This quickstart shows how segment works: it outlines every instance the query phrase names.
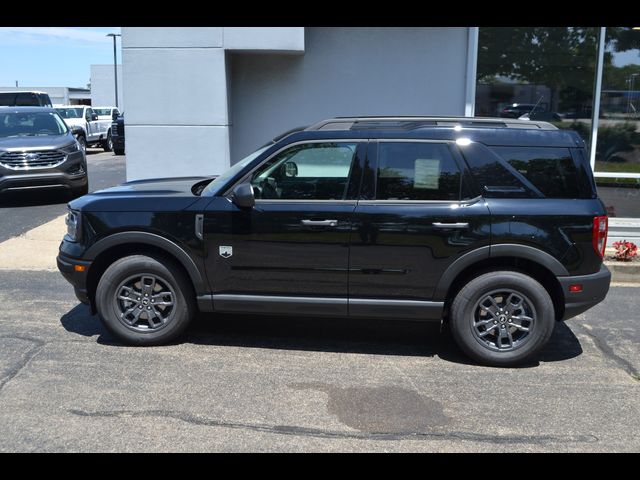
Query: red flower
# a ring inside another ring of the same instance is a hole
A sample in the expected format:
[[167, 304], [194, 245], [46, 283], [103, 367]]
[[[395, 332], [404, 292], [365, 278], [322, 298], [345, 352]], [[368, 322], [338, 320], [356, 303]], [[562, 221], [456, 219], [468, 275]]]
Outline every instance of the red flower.
[[622, 241], [613, 242], [613, 246], [616, 250], [614, 257], [616, 260], [623, 261], [630, 261], [633, 257], [637, 256], [637, 251], [638, 247], [632, 242], [624, 240]]

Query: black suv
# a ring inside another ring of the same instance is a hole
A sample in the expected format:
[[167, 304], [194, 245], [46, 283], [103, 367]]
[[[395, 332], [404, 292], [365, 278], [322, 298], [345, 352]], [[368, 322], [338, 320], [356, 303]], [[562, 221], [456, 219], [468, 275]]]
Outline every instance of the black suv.
[[69, 203], [68, 231], [60, 248], [58, 267], [75, 288], [78, 298], [99, 313], [107, 328], [125, 342], [141, 345], [164, 344], [181, 335], [196, 311], [390, 318], [448, 322], [456, 342], [468, 355], [485, 364], [509, 366], [534, 358], [551, 336], [555, 322], [575, 316], [605, 299], [611, 275], [602, 262], [607, 232], [606, 210], [597, 193], [582, 139], [577, 134], [540, 122], [503, 119], [368, 117], [328, 119], [310, 127], [287, 132], [215, 178], [171, 178], [134, 181], [80, 198]]

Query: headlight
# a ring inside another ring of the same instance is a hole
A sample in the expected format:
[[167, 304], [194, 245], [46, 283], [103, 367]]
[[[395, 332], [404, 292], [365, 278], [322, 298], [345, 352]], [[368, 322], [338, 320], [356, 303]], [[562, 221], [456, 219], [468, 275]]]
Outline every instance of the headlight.
[[73, 242], [77, 242], [79, 238], [80, 230], [80, 221], [81, 217], [79, 212], [69, 209], [65, 221], [67, 228], [66, 239]]
[[81, 148], [77, 140], [72, 143], [60, 149], [61, 150], [66, 153], [73, 153], [81, 150]]

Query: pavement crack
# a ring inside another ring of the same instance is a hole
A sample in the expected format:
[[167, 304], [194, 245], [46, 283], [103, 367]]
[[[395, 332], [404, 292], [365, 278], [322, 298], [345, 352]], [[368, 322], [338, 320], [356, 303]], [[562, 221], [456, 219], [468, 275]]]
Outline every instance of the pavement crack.
[[612, 361], [621, 368], [635, 381], [640, 382], [640, 373], [630, 362], [616, 354], [612, 347], [602, 338], [593, 333], [591, 327], [586, 324], [576, 324], [582, 332], [593, 340], [596, 347], [604, 356], [606, 358]]
[[272, 434], [328, 438], [374, 440], [463, 440], [499, 444], [546, 444], [551, 442], [558, 443], [594, 443], [600, 440], [593, 435], [494, 435], [463, 431], [441, 432], [356, 432], [329, 430], [288, 425], [278, 425], [256, 424], [223, 421], [177, 411], [160, 410], [138, 411], [123, 410], [109, 411], [95, 411], [91, 412], [77, 409], [71, 409], [67, 411], [76, 416], [96, 418], [170, 418], [186, 422], [193, 425], [237, 429], [242, 429]]
[[16, 377], [45, 346], [46, 342], [42, 340], [30, 337], [15, 335], [0, 335], [0, 339], [16, 339], [32, 343], [35, 345], [24, 353], [17, 364], [4, 375], [0, 380], [0, 393], [9, 382]]

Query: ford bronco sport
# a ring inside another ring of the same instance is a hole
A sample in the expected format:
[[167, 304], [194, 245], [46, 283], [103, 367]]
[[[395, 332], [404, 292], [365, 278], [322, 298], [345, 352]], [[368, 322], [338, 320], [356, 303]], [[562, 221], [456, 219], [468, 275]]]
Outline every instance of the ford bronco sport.
[[583, 141], [575, 132], [557, 129], [549, 123], [506, 119], [407, 117], [332, 118], [282, 135], [216, 178], [172, 178], [132, 181], [69, 202], [68, 231], [59, 249], [58, 268], [74, 286], [77, 297], [97, 312], [108, 329], [127, 344], [155, 345], [173, 341], [185, 330], [196, 311], [383, 318], [447, 322], [458, 345], [469, 356], [485, 365], [508, 366], [534, 360], [551, 336], [556, 322], [576, 316], [605, 299], [611, 275], [603, 263], [607, 232], [606, 209], [598, 197]]

